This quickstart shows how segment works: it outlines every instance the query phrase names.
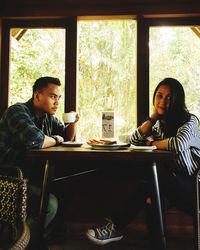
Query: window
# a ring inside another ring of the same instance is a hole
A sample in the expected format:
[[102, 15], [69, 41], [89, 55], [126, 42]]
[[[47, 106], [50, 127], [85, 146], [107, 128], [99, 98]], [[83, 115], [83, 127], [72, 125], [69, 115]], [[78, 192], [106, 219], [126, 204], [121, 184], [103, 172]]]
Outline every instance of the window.
[[186, 98], [186, 104], [190, 112], [195, 114], [200, 118], [200, 101], [198, 93], [200, 93], [200, 87], [199, 83], [200, 77], [200, 37], [193, 31], [193, 27], [189, 26], [185, 26], [175, 27], [172, 26], [168, 27], [151, 27], [150, 30], [150, 89], [151, 87], [150, 96], [150, 102], [152, 102], [152, 98], [153, 92], [156, 86], [163, 78], [167, 77], [171, 77], [175, 78], [181, 82], [185, 90]]
[[57, 77], [61, 80], [62, 84], [63, 95], [61, 101], [58, 112], [59, 119], [64, 110], [64, 88], [65, 66], [65, 29], [33, 29], [29, 28], [23, 29], [18, 28], [14, 28], [10, 30], [11, 36], [11, 50], [10, 71], [9, 94], [9, 106], [17, 102], [26, 102], [32, 95], [32, 87], [36, 79], [42, 76], [50, 76]]
[[200, 89], [199, 82], [200, 76], [199, 65], [200, 41], [196, 31], [200, 20], [187, 18], [180, 19], [146, 18], [135, 20], [129, 17], [99, 17], [95, 21], [91, 16], [88, 20], [75, 17], [61, 19], [27, 20], [4, 20], [3, 28], [4, 32], [2, 43], [2, 64], [1, 89], [1, 101], [0, 110], [1, 114], [9, 104], [25, 101], [32, 96], [32, 85], [39, 76], [52, 75], [60, 78], [63, 84], [63, 96], [58, 115], [60, 119], [63, 111], [77, 110], [80, 115], [77, 133], [77, 140], [85, 141], [92, 137], [101, 137], [102, 111], [114, 110], [115, 116], [115, 138], [130, 132], [140, 124], [148, 114], [152, 99], [152, 93], [160, 80], [169, 76], [177, 78], [183, 84], [186, 94], [186, 103], [189, 110], [200, 117], [200, 101], [197, 94]]
[[78, 58], [77, 87], [78, 91], [77, 95], [78, 111], [81, 117], [78, 130], [78, 136], [81, 141], [90, 138], [101, 138], [101, 116], [103, 111], [114, 110], [115, 139], [122, 134], [124, 134], [133, 129], [137, 122], [136, 117], [136, 34], [136, 20], [83, 20], [78, 22]]

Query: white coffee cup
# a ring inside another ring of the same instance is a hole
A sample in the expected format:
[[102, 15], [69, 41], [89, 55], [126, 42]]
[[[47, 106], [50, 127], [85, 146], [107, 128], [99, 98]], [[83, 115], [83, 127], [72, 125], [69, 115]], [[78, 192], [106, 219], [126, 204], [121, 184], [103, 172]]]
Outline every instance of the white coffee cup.
[[75, 121], [76, 117], [76, 112], [75, 112], [71, 111], [73, 112], [63, 113], [63, 117], [62, 115], [64, 123], [73, 123]]

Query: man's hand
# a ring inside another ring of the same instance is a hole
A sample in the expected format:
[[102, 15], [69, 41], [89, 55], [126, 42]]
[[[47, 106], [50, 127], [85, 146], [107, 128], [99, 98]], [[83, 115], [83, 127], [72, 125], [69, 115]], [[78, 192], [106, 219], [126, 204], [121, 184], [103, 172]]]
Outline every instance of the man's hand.
[[76, 113], [76, 117], [74, 123], [78, 122], [80, 118], [78, 113]]
[[58, 135], [53, 135], [55, 136], [51, 136], [56, 142], [55, 146], [56, 145], [57, 145], [61, 144], [64, 140], [64, 138]]
[[64, 140], [64, 138], [58, 135], [50, 136], [45, 135], [44, 141], [42, 147], [42, 148], [46, 148], [61, 144]]

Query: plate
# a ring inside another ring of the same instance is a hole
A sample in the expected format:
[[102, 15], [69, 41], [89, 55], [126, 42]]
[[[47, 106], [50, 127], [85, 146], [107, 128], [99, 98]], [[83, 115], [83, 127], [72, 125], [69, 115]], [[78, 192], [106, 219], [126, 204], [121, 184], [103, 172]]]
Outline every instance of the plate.
[[139, 146], [131, 145], [130, 149], [133, 149], [135, 151], [146, 151], [146, 152], [155, 150], [156, 149], [158, 148], [155, 146]]
[[74, 141], [65, 141], [61, 143], [61, 146], [70, 147], [80, 147], [84, 144], [83, 143]]
[[126, 143], [122, 143], [118, 144], [88, 144], [94, 149], [101, 149], [99, 150], [103, 149], [110, 150], [122, 149], [126, 149], [130, 147], [130, 144]]

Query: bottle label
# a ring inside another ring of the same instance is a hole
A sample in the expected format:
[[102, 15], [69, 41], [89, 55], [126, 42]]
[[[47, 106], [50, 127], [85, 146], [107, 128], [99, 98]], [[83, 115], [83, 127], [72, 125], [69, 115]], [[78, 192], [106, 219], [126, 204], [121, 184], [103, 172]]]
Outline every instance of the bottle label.
[[114, 138], [114, 111], [105, 111], [103, 112], [102, 113], [102, 138]]

